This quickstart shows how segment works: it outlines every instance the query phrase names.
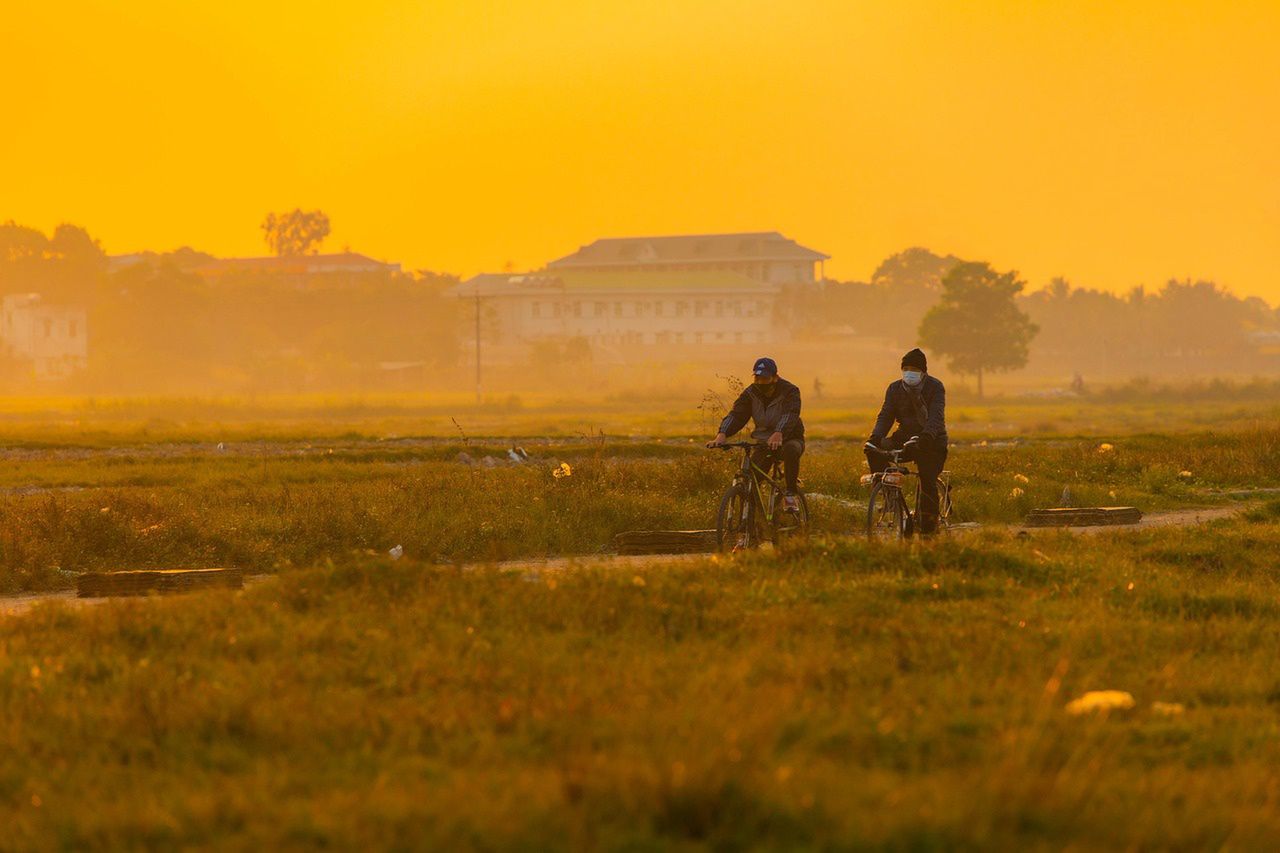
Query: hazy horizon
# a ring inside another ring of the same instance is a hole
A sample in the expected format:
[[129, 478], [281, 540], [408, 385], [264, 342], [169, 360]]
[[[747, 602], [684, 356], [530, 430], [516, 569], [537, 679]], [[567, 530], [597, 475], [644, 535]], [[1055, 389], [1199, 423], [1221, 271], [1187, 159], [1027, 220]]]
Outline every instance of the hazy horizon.
[[462, 274], [539, 266], [601, 236], [774, 230], [829, 254], [828, 276], [860, 280], [891, 253], [916, 245], [1019, 270], [1034, 289], [1060, 274], [1078, 286], [1120, 291], [1177, 278], [1211, 279], [1237, 293], [1280, 300], [1280, 202], [1276, 197], [1280, 128], [1273, 111], [1280, 80], [1280, 8], [1274, 4], [1156, 3], [840, 3], [766, 4], [657, 3], [638, 8], [577, 2], [413, 3], [373, 0], [347, 11], [298, 4], [73, 2], [9, 10], [13, 40], [0, 55], [18, 122], [0, 146], [12, 169], [0, 216], [47, 231], [62, 220], [83, 225], [113, 254], [190, 246], [225, 257], [264, 253], [258, 224], [269, 209], [322, 208], [335, 224], [326, 250], [351, 249], [406, 265]]

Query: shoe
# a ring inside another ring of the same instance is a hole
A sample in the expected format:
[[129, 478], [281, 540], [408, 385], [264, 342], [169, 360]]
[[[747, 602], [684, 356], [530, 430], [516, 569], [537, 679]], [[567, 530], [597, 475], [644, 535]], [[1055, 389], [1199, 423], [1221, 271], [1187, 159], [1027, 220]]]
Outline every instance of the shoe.
[[740, 533], [738, 536], [732, 550], [733, 553], [744, 551], [747, 547], [747, 533]]
[[919, 529], [922, 536], [930, 537], [936, 534], [938, 526], [938, 516], [926, 515], [922, 514], [919, 525]]
[[783, 507], [784, 511], [792, 513], [799, 513], [799, 504], [797, 496], [793, 494], [785, 494], [783, 500]]

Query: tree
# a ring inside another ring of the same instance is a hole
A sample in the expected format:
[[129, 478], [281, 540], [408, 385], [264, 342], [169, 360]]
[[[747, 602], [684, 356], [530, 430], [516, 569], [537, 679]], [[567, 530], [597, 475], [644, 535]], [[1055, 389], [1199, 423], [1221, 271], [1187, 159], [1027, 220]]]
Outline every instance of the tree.
[[19, 225], [10, 220], [0, 225], [0, 261], [14, 262], [32, 259], [41, 260], [48, 251], [48, 239], [37, 229]]
[[923, 247], [913, 247], [892, 255], [881, 262], [871, 276], [872, 292], [881, 297], [881, 318], [876, 325], [877, 335], [891, 337], [901, 344], [907, 344], [915, 339], [920, 318], [937, 303], [942, 279], [962, 260], [952, 255], [941, 256]]
[[912, 247], [891, 256], [882, 261], [873, 273], [871, 279], [873, 285], [893, 288], [899, 290], [920, 290], [936, 293], [940, 290], [943, 278], [962, 260], [952, 255], [940, 256], [923, 247]]
[[320, 210], [306, 211], [297, 209], [283, 214], [269, 213], [261, 225], [267, 245], [273, 253], [279, 256], [296, 256], [314, 252], [319, 245], [330, 233], [330, 222], [328, 216]]
[[93, 270], [104, 270], [108, 259], [100, 244], [82, 227], [64, 223], [56, 227], [49, 242], [49, 250], [57, 257], [80, 269]]
[[955, 266], [943, 279], [939, 303], [924, 316], [919, 328], [919, 338], [922, 345], [946, 357], [950, 367], [958, 373], [977, 375], [979, 398], [983, 393], [983, 375], [985, 371], [1005, 371], [1024, 367], [1027, 361], [1029, 344], [1039, 329], [1017, 305], [1015, 299], [1024, 286], [1015, 272], [998, 273], [986, 262], [966, 262]]
[[1250, 305], [1209, 281], [1188, 281], [1170, 280], [1151, 302], [1150, 318], [1152, 334], [1159, 358], [1166, 360], [1173, 359], [1198, 365], [1215, 361], [1224, 366], [1234, 358], [1247, 358], [1249, 348], [1246, 335], [1253, 313]]
[[1115, 294], [1090, 288], [1073, 287], [1065, 278], [1056, 277], [1043, 289], [1019, 298], [1018, 302], [1038, 327], [1036, 357], [1032, 362], [1033, 368], [1047, 366], [1055, 372], [1072, 373], [1100, 371], [1105, 373], [1119, 365], [1134, 366], [1142, 348], [1135, 321], [1136, 311], [1128, 301]]

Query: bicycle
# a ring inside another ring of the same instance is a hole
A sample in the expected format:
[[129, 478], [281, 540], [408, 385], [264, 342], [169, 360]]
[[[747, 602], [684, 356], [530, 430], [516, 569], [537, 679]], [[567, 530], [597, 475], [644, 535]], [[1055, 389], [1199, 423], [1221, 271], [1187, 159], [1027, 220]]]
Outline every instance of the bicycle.
[[[908, 539], [913, 535], [919, 515], [921, 496], [919, 475], [907, 468], [902, 458], [908, 449], [884, 450], [868, 443], [864, 448], [888, 458], [890, 462], [883, 472], [862, 475], [861, 484], [872, 486], [868, 502], [866, 534], [869, 539], [886, 538]], [[949, 525], [953, 507], [950, 473], [944, 470], [938, 476], [939, 507], [938, 530], [943, 532]], [[911, 511], [904, 494], [905, 480], [916, 477], [915, 510]]]
[[729, 442], [716, 447], [725, 450], [736, 448], [744, 450], [742, 466], [721, 498], [716, 523], [717, 546], [719, 550], [757, 548], [765, 541], [772, 541], [776, 548], [786, 538], [802, 535], [807, 529], [809, 517], [805, 495], [801, 489], [796, 489], [797, 509], [788, 511], [784, 507], [785, 487], [781, 461], [776, 453], [772, 455], [767, 470], [754, 463], [751, 450], [768, 445], [754, 442]]

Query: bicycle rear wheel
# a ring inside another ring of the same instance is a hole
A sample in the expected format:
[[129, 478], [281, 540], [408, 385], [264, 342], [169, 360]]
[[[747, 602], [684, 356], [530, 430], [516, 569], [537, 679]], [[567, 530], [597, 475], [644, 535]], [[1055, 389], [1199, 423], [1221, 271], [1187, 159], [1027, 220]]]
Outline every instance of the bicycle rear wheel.
[[718, 549], [724, 552], [739, 547], [754, 548], [759, 546], [760, 542], [756, 529], [756, 514], [749, 495], [744, 488], [735, 485], [729, 487], [723, 494], [717, 515], [716, 532]]
[[882, 483], [878, 482], [873, 485], [868, 504], [866, 534], [869, 539], [883, 540], [908, 538], [910, 534], [908, 527], [910, 522], [906, 514], [900, 491], [893, 487], [885, 487]]

